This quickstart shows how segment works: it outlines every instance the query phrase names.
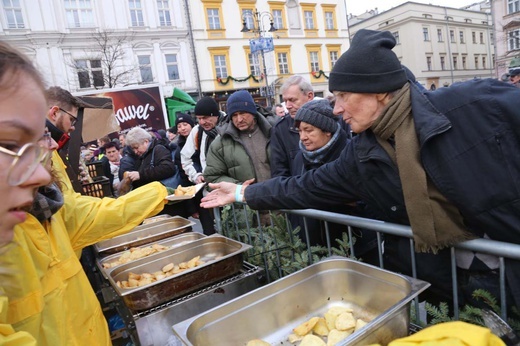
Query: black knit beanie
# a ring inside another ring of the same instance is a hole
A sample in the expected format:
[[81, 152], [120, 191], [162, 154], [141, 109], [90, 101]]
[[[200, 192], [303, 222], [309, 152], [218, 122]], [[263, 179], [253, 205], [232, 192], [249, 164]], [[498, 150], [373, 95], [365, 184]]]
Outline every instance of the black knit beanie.
[[295, 126], [299, 127], [300, 122], [304, 122], [312, 125], [319, 128], [325, 132], [334, 133], [337, 129], [337, 125], [338, 123], [333, 113], [333, 109], [331, 106], [329, 101], [325, 99], [318, 99], [305, 103], [297, 112], [295, 118]]
[[350, 47], [336, 62], [330, 74], [329, 81], [329, 88], [330, 92], [339, 91], [358, 93], [384, 93], [398, 90], [406, 84], [407, 80], [407, 76], [396, 55], [392, 50], [396, 43], [394, 36], [388, 31], [377, 31], [362, 29], [355, 34]]
[[195, 106], [194, 112], [196, 116], [220, 116], [219, 108], [217, 103], [216, 102], [212, 97], [206, 96], [198, 100]]
[[187, 123], [194, 127], [194, 121], [190, 115], [183, 113], [178, 113], [177, 118], [175, 124], [175, 128], [177, 128], [179, 123]]
[[235, 113], [239, 111], [246, 112], [256, 116], [257, 112], [255, 104], [253, 99], [251, 95], [248, 91], [244, 90], [240, 90], [235, 92], [228, 98], [227, 103], [227, 114], [231, 116]]

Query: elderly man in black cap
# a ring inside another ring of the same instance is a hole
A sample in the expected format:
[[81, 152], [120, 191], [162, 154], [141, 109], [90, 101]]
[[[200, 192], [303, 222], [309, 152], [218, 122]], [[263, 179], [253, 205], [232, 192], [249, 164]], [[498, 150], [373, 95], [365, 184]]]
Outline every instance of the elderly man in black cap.
[[[417, 86], [409, 81], [396, 55], [391, 51], [397, 42], [390, 32], [359, 30], [354, 37], [350, 49], [341, 56], [330, 73], [329, 88], [336, 97], [334, 112], [342, 117], [358, 135], [349, 143], [339, 159], [301, 176], [283, 179], [277, 178], [258, 184], [238, 186], [225, 183], [209, 185], [215, 190], [203, 200], [202, 206], [210, 207], [244, 199], [253, 209], [307, 208], [359, 200], [366, 201], [381, 220], [411, 225], [415, 240], [418, 275], [433, 284], [433, 289], [449, 290], [450, 271], [443, 268], [449, 256], [445, 248], [459, 241], [487, 235], [491, 239], [520, 244], [520, 116], [520, 91], [513, 86], [493, 79], [477, 79], [457, 84], [431, 92], [418, 90]], [[506, 268], [508, 287], [515, 299], [512, 303], [520, 304], [520, 284], [518, 280], [518, 262], [508, 261]], [[465, 263], [470, 270], [484, 264], [476, 259]], [[425, 252], [438, 252], [436, 256]]]

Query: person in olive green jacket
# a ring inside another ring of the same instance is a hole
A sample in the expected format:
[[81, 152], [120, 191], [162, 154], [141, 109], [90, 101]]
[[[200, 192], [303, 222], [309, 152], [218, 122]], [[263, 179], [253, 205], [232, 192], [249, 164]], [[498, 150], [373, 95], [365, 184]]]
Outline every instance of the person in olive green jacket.
[[253, 99], [247, 91], [241, 90], [232, 94], [227, 101], [227, 111], [230, 118], [229, 122], [221, 127], [220, 134], [210, 146], [206, 160], [207, 165], [204, 171], [205, 182], [215, 183], [224, 181], [238, 183], [254, 178], [257, 182], [266, 180], [270, 178], [269, 145], [271, 126], [264, 116], [258, 113]]

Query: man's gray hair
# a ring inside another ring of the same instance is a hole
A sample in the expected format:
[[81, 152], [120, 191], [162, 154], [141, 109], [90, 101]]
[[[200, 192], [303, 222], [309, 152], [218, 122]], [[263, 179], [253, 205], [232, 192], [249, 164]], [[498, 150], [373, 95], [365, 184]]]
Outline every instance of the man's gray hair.
[[139, 145], [143, 144], [145, 140], [147, 140], [151, 141], [152, 139], [152, 135], [142, 128], [138, 127], [134, 127], [127, 133], [126, 138], [126, 145], [132, 146]]
[[310, 82], [305, 79], [304, 77], [298, 75], [294, 75], [288, 78], [287, 78], [283, 84], [280, 88], [280, 93], [282, 94], [290, 87], [294, 85], [298, 85], [302, 93], [304, 93], [313, 92], [313, 88]]

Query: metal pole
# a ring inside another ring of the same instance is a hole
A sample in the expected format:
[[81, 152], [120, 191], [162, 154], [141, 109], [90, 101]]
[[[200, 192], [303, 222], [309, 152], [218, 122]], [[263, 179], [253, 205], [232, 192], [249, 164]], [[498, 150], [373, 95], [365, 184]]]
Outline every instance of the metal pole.
[[267, 72], [266, 63], [265, 58], [264, 51], [262, 48], [261, 53], [263, 65], [263, 69], [266, 87], [266, 98], [267, 106], [269, 107], [271, 106], [271, 102], [269, 90], [269, 86]]

